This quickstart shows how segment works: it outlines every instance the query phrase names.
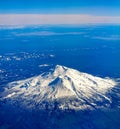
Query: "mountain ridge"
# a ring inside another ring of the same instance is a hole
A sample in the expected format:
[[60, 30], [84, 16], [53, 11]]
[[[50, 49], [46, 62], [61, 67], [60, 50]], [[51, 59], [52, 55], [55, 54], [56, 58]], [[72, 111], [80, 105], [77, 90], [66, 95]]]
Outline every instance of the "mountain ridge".
[[[39, 108], [43, 108], [43, 102], [47, 102], [48, 106], [52, 104], [52, 107], [54, 107], [54, 101], [57, 101], [58, 105], [58, 108], [63, 109], [67, 108], [74, 109], [83, 109], [97, 107], [101, 106], [105, 107], [111, 105], [112, 101], [110, 97], [106, 95], [109, 90], [110, 90], [118, 84], [113, 80], [108, 78], [106, 79], [90, 75], [90, 74], [80, 72], [74, 69], [59, 65], [56, 65], [55, 69], [51, 72], [27, 79], [20, 81], [16, 81], [8, 84], [8, 85], [5, 89], [5, 90], [2, 94], [2, 98], [4, 99], [8, 99], [12, 101], [16, 101], [20, 102], [27, 107], [34, 107], [34, 103], [36, 103], [42, 106], [39, 106]], [[31, 102], [31, 105], [27, 104]]]

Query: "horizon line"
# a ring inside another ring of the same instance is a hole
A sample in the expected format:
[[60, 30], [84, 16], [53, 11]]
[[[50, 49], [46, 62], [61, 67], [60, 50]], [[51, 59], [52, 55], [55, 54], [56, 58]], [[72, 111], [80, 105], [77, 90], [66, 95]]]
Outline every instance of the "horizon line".
[[85, 14], [0, 14], [0, 25], [48, 25], [46, 24], [52, 25], [57, 24], [55, 25], [60, 24], [69, 24], [67, 25], [72, 24], [120, 24], [120, 16], [101, 16]]

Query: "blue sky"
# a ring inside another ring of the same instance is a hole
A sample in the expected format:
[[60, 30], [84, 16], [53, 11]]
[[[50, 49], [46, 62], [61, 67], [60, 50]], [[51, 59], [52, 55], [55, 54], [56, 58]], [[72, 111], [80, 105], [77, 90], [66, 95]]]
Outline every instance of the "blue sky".
[[93, 23], [91, 24], [99, 23], [112, 24], [110, 23], [120, 24], [120, 0], [0, 0], [0, 25], [9, 25], [38, 24], [76, 24]]
[[14, 14], [17, 13], [22, 14], [27, 13], [32, 14], [30, 13], [37, 14], [35, 13], [44, 14], [83, 14], [100, 15], [105, 15], [120, 16], [120, 0], [0, 0], [0, 11], [1, 15], [3, 13], [11, 14], [10, 13]]

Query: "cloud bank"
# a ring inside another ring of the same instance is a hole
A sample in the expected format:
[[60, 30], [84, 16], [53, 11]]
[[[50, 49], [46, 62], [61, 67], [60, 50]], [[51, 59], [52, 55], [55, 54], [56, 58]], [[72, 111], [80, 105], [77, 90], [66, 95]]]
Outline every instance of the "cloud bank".
[[67, 15], [67, 14], [62, 15], [62, 14], [57, 15], [45, 14], [47, 15], [43, 14], [45, 15], [39, 14], [0, 14], [0, 25], [30, 25], [51, 24], [114, 24], [112, 23], [116, 24], [120, 24], [120, 16], [100, 16], [84, 15], [69, 15], [71, 14]]

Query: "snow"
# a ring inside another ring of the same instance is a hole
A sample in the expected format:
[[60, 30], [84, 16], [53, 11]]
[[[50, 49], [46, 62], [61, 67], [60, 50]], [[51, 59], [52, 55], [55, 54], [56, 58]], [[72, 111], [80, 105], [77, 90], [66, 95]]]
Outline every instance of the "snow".
[[107, 78], [102, 78], [90, 75], [90, 74], [80, 72], [74, 69], [69, 68], [64, 66], [57, 65], [54, 70], [55, 71], [51, 72], [27, 79], [25, 80], [13, 82], [8, 84], [7, 88], [5, 88], [5, 90], [2, 94], [3, 98], [10, 98], [15, 100], [15, 98], [19, 100], [20, 98], [24, 100], [25, 101], [31, 101], [37, 103], [41, 103], [44, 101], [49, 101], [53, 102], [57, 100], [59, 104], [59, 108], [64, 109], [66, 108], [66, 106], [72, 109], [82, 109], [90, 107], [96, 107], [98, 106], [97, 102], [107, 102], [107, 104], [111, 104], [111, 100], [106, 94], [107, 92], [117, 85], [117, 84], [114, 80]]
[[17, 93], [14, 92], [12, 93], [7, 95], [6, 98], [9, 98], [15, 95]]

